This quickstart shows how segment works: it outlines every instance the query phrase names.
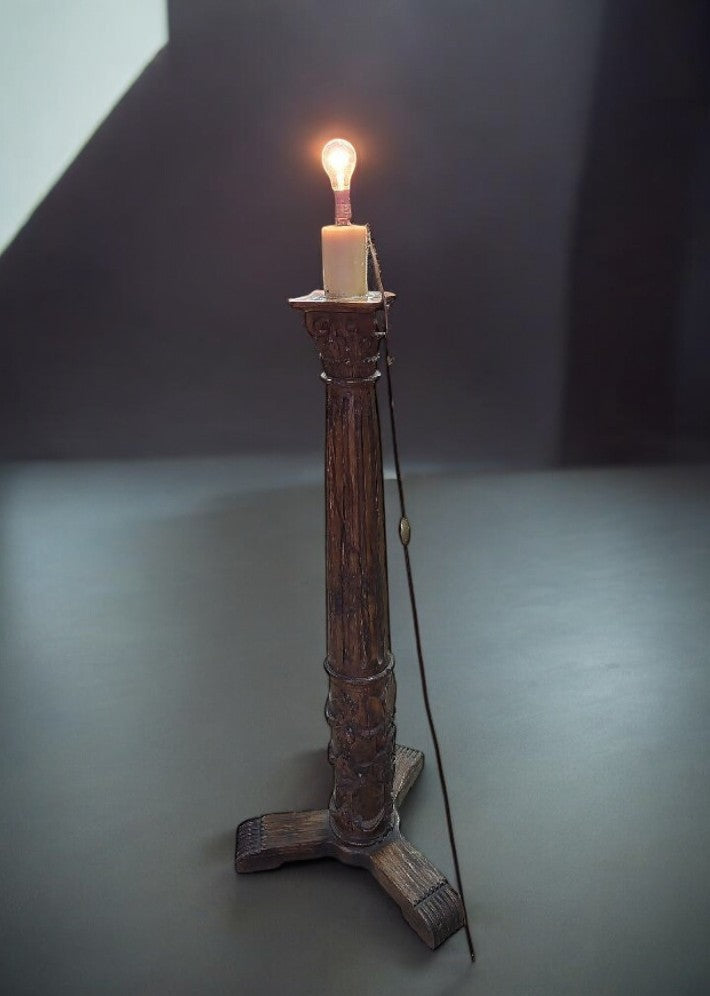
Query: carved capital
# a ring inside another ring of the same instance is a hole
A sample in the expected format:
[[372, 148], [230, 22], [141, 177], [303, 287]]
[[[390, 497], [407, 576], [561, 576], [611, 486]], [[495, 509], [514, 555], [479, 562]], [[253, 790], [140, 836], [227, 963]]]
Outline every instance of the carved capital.
[[[315, 343], [322, 361], [325, 380], [334, 384], [355, 385], [372, 381], [378, 376], [376, 369], [381, 338], [384, 333], [384, 307], [381, 295], [377, 292], [369, 292], [364, 298], [338, 299], [327, 299], [322, 291], [314, 291], [310, 295], [289, 300], [293, 308], [303, 311], [307, 329]], [[385, 297], [391, 305], [396, 295], [387, 291]]]
[[306, 314], [306, 326], [318, 349], [326, 381], [349, 385], [376, 380], [379, 375], [377, 368], [382, 333], [378, 321], [378, 313], [363, 314], [339, 313], [327, 314], [316, 312]]

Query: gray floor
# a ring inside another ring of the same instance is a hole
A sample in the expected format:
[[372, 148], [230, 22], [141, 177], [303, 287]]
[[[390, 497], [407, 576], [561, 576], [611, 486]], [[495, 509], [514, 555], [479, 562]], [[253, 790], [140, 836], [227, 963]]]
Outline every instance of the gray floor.
[[[471, 968], [461, 933], [434, 954], [425, 948], [367, 874], [328, 861], [238, 878], [231, 869], [235, 823], [266, 810], [316, 806], [326, 801], [329, 774], [325, 759], [321, 494], [318, 463], [213, 460], [135, 464], [15, 467], [5, 470], [3, 493], [2, 809], [2, 993], [28, 993], [547, 994], [704, 994], [710, 987], [709, 817], [710, 469], [694, 468], [551, 473], [422, 475], [409, 480], [414, 559], [433, 697], [445, 755], [478, 956]], [[404, 808], [404, 830], [413, 841], [450, 874], [444, 820], [418, 686], [398, 550], [391, 550], [391, 573], [400, 742], [424, 748], [430, 762]]]

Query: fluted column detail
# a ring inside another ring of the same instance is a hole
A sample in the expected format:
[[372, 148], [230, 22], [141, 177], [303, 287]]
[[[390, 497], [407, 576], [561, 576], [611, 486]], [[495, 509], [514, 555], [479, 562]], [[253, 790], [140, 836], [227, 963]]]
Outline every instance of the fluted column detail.
[[332, 830], [350, 844], [369, 843], [388, 830], [393, 820], [393, 800], [395, 683], [390, 642], [382, 460], [376, 387], [382, 312], [340, 310], [338, 302], [331, 302], [326, 310], [306, 312], [306, 324], [321, 357], [326, 388], [325, 469], [327, 652], [325, 667], [330, 679], [326, 715], [332, 733], [328, 753], [334, 774], [330, 811]]

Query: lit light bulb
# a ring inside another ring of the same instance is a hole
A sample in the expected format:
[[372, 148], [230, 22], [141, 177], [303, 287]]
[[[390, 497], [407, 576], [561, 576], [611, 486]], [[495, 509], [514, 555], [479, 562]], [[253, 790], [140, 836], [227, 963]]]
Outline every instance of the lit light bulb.
[[357, 159], [356, 151], [352, 144], [343, 138], [337, 138], [327, 142], [322, 151], [322, 164], [330, 180], [335, 198], [335, 223], [339, 225], [349, 224], [351, 218], [350, 183]]
[[352, 144], [346, 140], [339, 138], [327, 142], [322, 151], [322, 164], [329, 177], [334, 191], [341, 191], [349, 189], [351, 179], [357, 160], [356, 151]]

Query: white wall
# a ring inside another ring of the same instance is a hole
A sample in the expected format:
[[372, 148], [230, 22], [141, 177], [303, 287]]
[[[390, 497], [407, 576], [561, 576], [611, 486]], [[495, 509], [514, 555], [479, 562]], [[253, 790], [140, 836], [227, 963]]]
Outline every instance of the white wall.
[[121, 96], [167, 40], [166, 0], [0, 0], [0, 252], [5, 248]]

